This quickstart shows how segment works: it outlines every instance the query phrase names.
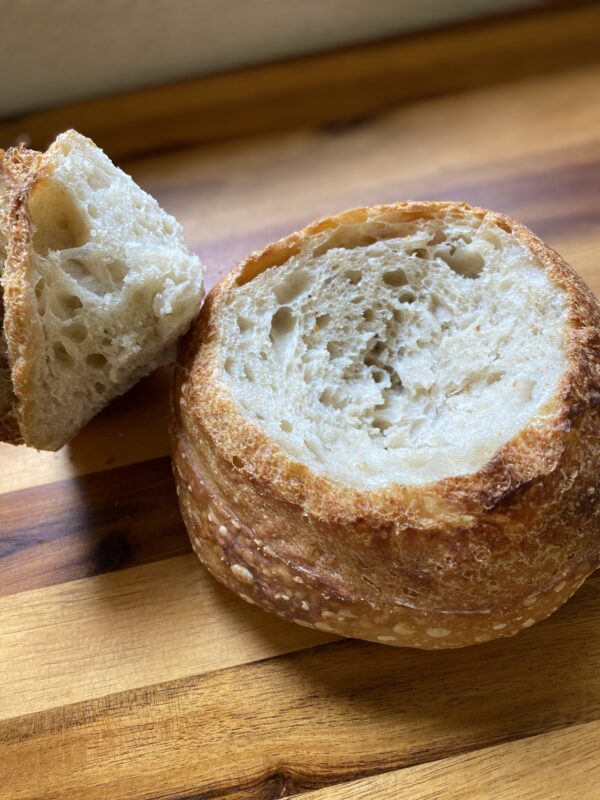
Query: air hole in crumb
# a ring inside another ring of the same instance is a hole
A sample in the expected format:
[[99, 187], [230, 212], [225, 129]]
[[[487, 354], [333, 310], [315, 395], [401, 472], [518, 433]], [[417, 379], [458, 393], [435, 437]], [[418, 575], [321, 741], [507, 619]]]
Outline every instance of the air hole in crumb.
[[349, 281], [351, 285], [356, 285], [362, 280], [363, 274], [361, 270], [356, 269], [354, 270], [349, 270], [344, 273], [344, 277]]
[[415, 302], [417, 298], [414, 292], [410, 290], [404, 290], [398, 297], [399, 302], [409, 304], [411, 304]]
[[163, 223], [163, 231], [165, 235], [169, 236], [173, 235], [175, 231], [175, 227], [172, 221], [168, 220], [164, 222]]
[[85, 324], [78, 322], [73, 322], [63, 327], [62, 332], [71, 340], [76, 343], [82, 342], [87, 336], [88, 332]]
[[375, 414], [373, 418], [372, 426], [383, 434], [390, 427], [392, 423], [386, 417]]
[[94, 204], [90, 203], [87, 205], [87, 209], [88, 215], [92, 218], [96, 218], [99, 216], [99, 212], [97, 208]]
[[53, 347], [54, 355], [59, 362], [66, 366], [72, 366], [73, 360], [71, 356], [66, 349], [64, 345], [60, 342], [54, 342]]
[[122, 284], [127, 273], [127, 266], [120, 260], [112, 260], [105, 265], [113, 282], [118, 285]]
[[261, 351], [259, 355], [261, 360], [266, 361], [268, 357], [267, 354], [263, 351]]
[[254, 373], [249, 365], [244, 365], [243, 371], [245, 377], [249, 382], [253, 382], [255, 379]]
[[63, 303], [66, 307], [72, 310], [76, 310], [83, 307], [83, 303], [80, 298], [76, 295], [69, 295], [64, 298]]
[[78, 296], [73, 294], [64, 294], [57, 297], [57, 302], [56, 306], [53, 310], [56, 316], [57, 316], [61, 319], [68, 319], [74, 317], [83, 306], [82, 302]]
[[232, 458], [232, 460], [233, 466], [237, 468], [237, 469], [241, 469], [243, 466], [243, 462], [241, 458], [236, 455], [235, 454]]
[[405, 272], [401, 269], [397, 269], [383, 273], [383, 279], [382, 277], [384, 283], [389, 286], [394, 287], [398, 287], [406, 285], [408, 282]]
[[33, 228], [33, 246], [35, 251], [44, 257], [51, 251], [63, 250], [81, 246], [86, 242], [89, 234], [86, 219], [78, 205], [62, 185], [51, 179], [42, 179], [34, 186], [28, 201], [28, 209]]
[[234, 363], [234, 359], [232, 358], [227, 358], [224, 363], [224, 370], [229, 374], [231, 374], [233, 369]]
[[91, 367], [95, 369], [103, 369], [106, 367], [107, 361], [106, 357], [102, 354], [98, 353], [91, 353], [86, 358], [86, 363]]
[[480, 253], [464, 248], [457, 249], [451, 248], [448, 250], [440, 250], [436, 251], [435, 255], [446, 263], [451, 270], [465, 278], [474, 279], [479, 277], [484, 266], [484, 260]]
[[318, 330], [321, 330], [326, 327], [329, 323], [331, 318], [329, 314], [324, 314], [317, 317], [315, 321], [315, 325]]
[[85, 261], [79, 258], [68, 258], [64, 264], [64, 271], [68, 274], [84, 288], [98, 296], [102, 296], [114, 290], [115, 285], [121, 285], [127, 273], [126, 265], [120, 260], [115, 259], [104, 263], [100, 261]]
[[332, 358], [336, 358], [343, 354], [344, 350], [344, 346], [343, 343], [336, 341], [329, 341], [326, 346], [326, 348], [331, 357]]
[[311, 278], [310, 273], [304, 270], [298, 270], [293, 273], [281, 284], [273, 289], [279, 303], [283, 305], [290, 303], [306, 290], [309, 284]]
[[89, 174], [87, 177], [87, 182], [89, 187], [93, 190], [97, 190], [107, 188], [109, 187], [111, 182], [110, 177], [103, 172], [97, 169]]
[[66, 260], [64, 268], [66, 272], [78, 281], [80, 281], [84, 278], [89, 275], [88, 271], [85, 267], [83, 261], [75, 258], [71, 258]]
[[271, 326], [270, 337], [272, 341], [287, 335], [295, 328], [295, 319], [291, 309], [288, 307], [284, 306], [277, 311], [273, 316]]
[[422, 259], [426, 257], [427, 253], [426, 249], [422, 248], [418, 248], [409, 252], [409, 255], [416, 258], [420, 258]]
[[438, 230], [434, 235], [428, 242], [429, 245], [435, 245], [440, 244], [446, 241], [446, 236], [443, 230]]
[[244, 333], [253, 328], [253, 324], [252, 326], [252, 321], [241, 315], [237, 316], [237, 324], [240, 332]]
[[393, 318], [396, 322], [400, 323], [403, 321], [404, 317], [403, 312], [399, 309], [394, 309], [393, 312]]
[[106, 390], [106, 385], [100, 382], [96, 382], [95, 385], [95, 389], [98, 394], [103, 394]]
[[287, 420], [281, 420], [280, 424], [281, 430], [287, 433], [288, 433], [292, 432], [293, 428], [292, 424]]
[[146, 304], [150, 300], [150, 296], [152, 291], [148, 286], [143, 288], [139, 288], [135, 290], [133, 294], [132, 299], [135, 304]]
[[499, 382], [502, 378], [503, 377], [502, 373], [491, 373], [486, 377], [486, 382], [488, 385], [492, 385]]
[[363, 317], [365, 321], [370, 322], [374, 320], [375, 318], [375, 314], [373, 310], [374, 309], [368, 308], [363, 311]]
[[331, 405], [332, 395], [332, 389], [326, 388], [320, 393], [319, 398], [319, 402], [324, 405]]
[[380, 340], [375, 337], [371, 342], [363, 357], [363, 361], [366, 366], [376, 366], [378, 363], [378, 359], [383, 349], [383, 345]]

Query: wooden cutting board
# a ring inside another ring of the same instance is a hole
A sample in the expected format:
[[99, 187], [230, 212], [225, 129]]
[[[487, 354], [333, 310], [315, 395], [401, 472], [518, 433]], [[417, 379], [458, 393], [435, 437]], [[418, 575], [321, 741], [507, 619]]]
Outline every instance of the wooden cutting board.
[[[0, 445], [0, 800], [130, 800], [212, 798], [276, 798], [313, 790], [306, 798], [403, 798], [417, 800], [600, 798], [600, 575], [593, 576], [567, 605], [551, 618], [511, 639], [450, 652], [419, 652], [339, 639], [288, 624], [248, 605], [218, 585], [192, 555], [178, 511], [168, 452], [168, 370], [162, 369], [113, 404], [64, 449], [55, 455]], [[250, 250], [318, 216], [356, 205], [406, 198], [462, 199], [503, 211], [525, 222], [561, 253], [600, 292], [600, 65], [590, 66], [399, 107], [355, 125], [306, 127], [130, 161], [123, 166], [184, 224], [190, 243], [208, 263], [210, 284]]]

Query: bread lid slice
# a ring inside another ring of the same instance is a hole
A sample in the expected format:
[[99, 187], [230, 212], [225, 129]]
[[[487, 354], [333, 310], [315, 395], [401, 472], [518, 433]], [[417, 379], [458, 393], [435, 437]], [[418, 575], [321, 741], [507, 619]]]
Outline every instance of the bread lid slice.
[[46, 153], [37, 155], [25, 180], [14, 197], [9, 217], [7, 257], [2, 281], [4, 289], [4, 327], [18, 422], [24, 442], [39, 449], [58, 449], [111, 399], [120, 394], [168, 358], [177, 339], [184, 333], [199, 307], [203, 292], [203, 265], [186, 247], [180, 225], [88, 139], [72, 130], [59, 136]]
[[180, 501], [194, 549], [213, 574], [243, 597], [287, 619], [333, 632], [397, 645], [429, 648], [462, 646], [513, 634], [548, 615], [566, 600], [600, 562], [599, 510], [600, 424], [600, 312], [597, 300], [570, 267], [528, 229], [502, 215], [458, 203], [401, 203], [346, 212], [314, 224], [248, 257], [212, 290], [181, 354], [174, 387], [173, 445]]

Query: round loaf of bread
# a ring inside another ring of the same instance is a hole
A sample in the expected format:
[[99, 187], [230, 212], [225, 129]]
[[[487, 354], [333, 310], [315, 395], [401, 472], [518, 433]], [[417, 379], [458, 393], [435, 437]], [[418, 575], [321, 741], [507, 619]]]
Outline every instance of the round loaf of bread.
[[523, 226], [499, 214], [457, 203], [402, 203], [350, 211], [318, 222], [248, 257], [213, 289], [182, 348], [173, 390], [174, 467], [182, 511], [195, 551], [214, 576], [245, 599], [289, 620], [338, 634], [402, 646], [425, 648], [459, 647], [514, 634], [544, 618], [565, 602], [600, 562], [600, 309], [595, 297], [563, 259]]

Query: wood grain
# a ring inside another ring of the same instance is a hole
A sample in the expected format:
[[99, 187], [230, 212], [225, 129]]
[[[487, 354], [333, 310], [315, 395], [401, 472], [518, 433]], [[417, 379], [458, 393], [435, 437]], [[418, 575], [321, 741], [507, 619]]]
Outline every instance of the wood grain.
[[256, 68], [108, 98], [103, 98], [0, 123], [0, 146], [7, 146], [24, 137], [35, 148], [45, 148], [56, 133], [72, 126], [90, 136], [116, 158], [303, 125], [347, 121], [386, 111], [391, 106], [427, 97], [536, 74], [541, 75], [597, 60], [600, 23], [600, 10], [595, 2], [571, 2], [562, 7], [547, 9], [544, 14], [535, 11], [458, 25], [450, 32], [445, 29]]
[[575, 797], [579, 800], [597, 800], [600, 783], [600, 763], [597, 750], [600, 733], [600, 723], [597, 721], [477, 751], [456, 757], [384, 774], [355, 782], [347, 783], [303, 795], [303, 800], [389, 800], [400, 797], [404, 800], [487, 800], [529, 800], [543, 796], [545, 800], [567, 800]]
[[333, 640], [332, 636], [290, 624], [247, 604], [215, 582], [199, 565], [196, 555], [187, 555], [94, 577], [0, 598], [0, 649], [4, 682], [0, 688], [0, 720], [112, 693], [121, 689], [139, 687], [189, 675], [197, 675], [250, 661], [254, 661]]
[[[304, 130], [235, 146], [226, 144], [126, 164], [128, 170], [170, 211], [183, 221], [188, 240], [208, 264], [211, 282], [250, 250], [263, 245], [316, 218], [348, 207], [399, 199], [461, 199], [515, 215], [534, 228], [539, 218], [570, 216], [558, 229], [562, 235], [575, 224], [580, 230], [597, 222], [600, 145], [600, 66], [520, 83], [517, 91], [512, 84], [400, 108], [387, 115], [348, 129]], [[582, 180], [586, 198], [581, 198], [578, 178]], [[552, 236], [550, 224], [541, 233]]]
[[[340, 641], [304, 652], [118, 694], [8, 721], [1, 729], [0, 763], [6, 772], [7, 800], [34, 796], [85, 800], [171, 798], [273, 798], [378, 772], [437, 760], [489, 745], [600, 719], [600, 691], [597, 668], [600, 652], [598, 579], [588, 583], [574, 599], [551, 619], [510, 640], [449, 652], [425, 652], [393, 649], [351, 641]], [[154, 625], [147, 625], [141, 641], [163, 643]], [[29, 776], [24, 787], [19, 776]]]
[[170, 457], [154, 460], [22, 490], [11, 495], [10, 502], [0, 505], [0, 597], [14, 593], [126, 568], [191, 552], [191, 548], [180, 513], [172, 477]]
[[106, 410], [91, 421], [68, 445], [57, 452], [39, 452], [23, 446], [17, 448], [0, 442], [0, 463], [10, 464], [10, 468], [0, 470], [0, 494], [69, 478], [117, 468], [121, 466], [167, 455], [169, 451], [168, 430], [171, 369], [162, 367], [142, 381], [123, 397], [113, 401]]
[[[0, 446], [0, 800], [255, 798], [265, 800], [315, 790], [314, 798], [496, 798], [546, 800], [598, 797], [600, 724], [600, 573], [593, 577], [559, 613], [515, 638], [457, 652], [418, 653], [335, 639], [270, 617], [216, 585], [190, 553], [178, 513], [168, 461], [168, 369], [157, 372], [111, 406], [58, 454]], [[475, 25], [209, 80], [131, 97], [117, 98], [27, 119], [36, 141], [80, 119], [116, 153], [130, 156], [124, 167], [182, 221], [189, 241], [207, 263], [209, 285], [246, 253], [322, 215], [356, 205], [406, 198], [463, 199], [514, 215], [545, 237], [600, 293], [600, 29], [597, 4], [513, 17], [493, 26]], [[423, 95], [475, 84], [483, 88], [427, 99]], [[253, 131], [255, 135], [206, 144], [210, 140]], [[191, 141], [204, 146], [174, 151], [169, 147]], [[18, 130], [0, 122], [0, 137]]]

